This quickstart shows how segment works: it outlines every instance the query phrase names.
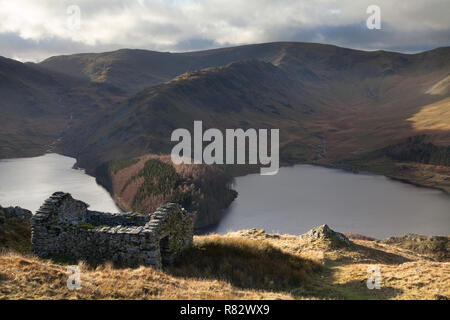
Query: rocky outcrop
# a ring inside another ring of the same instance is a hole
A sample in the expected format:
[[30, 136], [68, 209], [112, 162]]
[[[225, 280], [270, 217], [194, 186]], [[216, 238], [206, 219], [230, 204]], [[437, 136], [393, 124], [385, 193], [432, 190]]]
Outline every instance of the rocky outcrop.
[[413, 251], [422, 255], [427, 256], [439, 261], [450, 262], [450, 236], [427, 236], [415, 234], [408, 234], [403, 236], [397, 237], [391, 237], [381, 241], [383, 243], [400, 247]]
[[28, 221], [31, 219], [32, 215], [31, 211], [22, 208], [17, 206], [15, 207], [10, 207], [4, 208], [0, 206], [0, 224], [4, 224], [5, 223], [7, 219], [19, 219]]
[[0, 206], [0, 251], [5, 250], [11, 250], [22, 253], [30, 253], [30, 238], [31, 234], [30, 225], [32, 215], [31, 211], [18, 207], [10, 207], [4, 208]]
[[88, 210], [88, 205], [81, 201], [73, 199], [69, 193], [56, 192], [44, 203], [32, 218], [32, 251], [36, 254], [42, 256], [61, 256], [73, 259], [81, 259], [94, 262], [111, 261], [121, 265], [133, 266], [140, 265], [150, 265], [160, 269], [164, 264], [171, 263], [186, 248], [190, 246], [193, 240], [193, 215], [177, 204], [171, 203], [166, 204], [150, 214], [122, 213], [104, 213]]
[[344, 235], [341, 233], [332, 230], [328, 225], [325, 224], [318, 227], [312, 229], [306, 233], [301, 235], [300, 236], [299, 238], [303, 240], [312, 241], [310, 242], [316, 241], [321, 239], [326, 240], [328, 240], [341, 244], [349, 245], [350, 243], [349, 239]]

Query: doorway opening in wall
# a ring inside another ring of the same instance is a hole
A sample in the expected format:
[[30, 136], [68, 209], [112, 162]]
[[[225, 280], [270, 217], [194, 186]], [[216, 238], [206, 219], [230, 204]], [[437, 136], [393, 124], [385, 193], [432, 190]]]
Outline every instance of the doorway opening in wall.
[[159, 247], [160, 245], [161, 260], [163, 264], [167, 264], [171, 263], [171, 257], [169, 245], [169, 236], [165, 236], [160, 240]]

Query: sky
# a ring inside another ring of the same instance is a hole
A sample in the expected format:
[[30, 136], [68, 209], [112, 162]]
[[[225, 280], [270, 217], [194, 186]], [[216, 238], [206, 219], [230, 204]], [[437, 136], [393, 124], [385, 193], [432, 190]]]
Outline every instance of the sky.
[[[450, 0], [127, 0], [72, 0], [68, 1], [42, 0], [0, 0], [0, 55], [22, 61], [37, 62], [54, 55], [88, 52], [101, 52], [127, 48], [136, 48], [160, 51], [182, 52], [265, 42], [286, 41], [317, 42], [364, 50], [386, 50], [413, 53], [450, 45]], [[368, 29], [367, 20], [374, 12], [367, 13], [367, 9], [371, 4], [380, 8], [380, 29]]]

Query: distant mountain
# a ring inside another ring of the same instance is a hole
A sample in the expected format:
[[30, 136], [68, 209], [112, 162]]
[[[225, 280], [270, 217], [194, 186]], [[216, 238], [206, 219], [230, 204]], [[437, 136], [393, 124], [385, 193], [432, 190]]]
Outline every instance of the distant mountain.
[[[295, 44], [289, 43], [270, 43], [259, 45], [253, 45], [184, 53], [169, 53], [131, 49], [123, 49], [112, 52], [79, 54], [51, 57], [38, 64], [48, 69], [66, 74], [71, 76], [90, 80], [94, 82], [108, 83], [121, 88], [132, 94], [154, 85], [168, 81], [179, 75], [189, 71], [193, 71], [209, 67], [224, 66], [232, 62], [254, 59], [269, 62], [276, 62], [284, 55], [283, 51]], [[303, 46], [312, 48], [317, 45], [304, 43]]]
[[348, 75], [347, 71], [367, 76], [391, 75], [405, 68], [420, 66], [421, 70], [445, 65], [445, 58], [448, 53], [447, 47], [421, 54], [411, 55], [383, 51], [369, 52], [347, 49], [329, 45], [309, 43], [285, 42], [261, 44], [183, 53], [167, 53], [144, 50], [128, 49], [122, 49], [114, 52], [78, 54], [52, 57], [43, 61], [39, 65], [48, 69], [76, 77], [87, 79], [96, 82], [113, 84], [131, 93], [136, 93], [146, 88], [169, 80], [183, 73], [210, 67], [224, 66], [232, 62], [255, 59], [283, 67], [294, 67], [296, 71], [304, 77], [311, 76], [329, 75], [333, 76], [336, 71], [344, 73], [340, 76]]
[[94, 54], [80, 54], [65, 56], [52, 57], [40, 63], [39, 65], [53, 71], [57, 71], [75, 77], [92, 81], [98, 83], [108, 83], [125, 90], [130, 93], [135, 93], [150, 86], [169, 80], [179, 74], [184, 72], [189, 69], [190, 61], [179, 56], [168, 53], [164, 53], [142, 50], [132, 50], [124, 49], [113, 52]]
[[0, 158], [8, 157], [37, 155], [44, 152], [61, 136], [62, 132], [92, 114], [98, 112], [103, 108], [107, 108], [124, 97], [123, 91], [108, 84], [94, 83], [49, 70], [32, 63], [25, 64], [11, 59], [0, 57], [0, 108], [1, 112], [0, 125], [2, 129], [0, 136]]
[[396, 144], [412, 136], [426, 133], [428, 141], [437, 145], [450, 146], [450, 134], [448, 128], [450, 57], [450, 47], [441, 48], [413, 55], [382, 51], [366, 52], [327, 45], [308, 43], [279, 42], [184, 53], [165, 53], [150, 51], [125, 49], [112, 52], [52, 57], [38, 64], [24, 64], [4, 58], [0, 60], [0, 92], [4, 98], [0, 103], [2, 114], [1, 124], [4, 129], [0, 135], [0, 157], [41, 153], [53, 142], [61, 138], [56, 150], [76, 157], [91, 173], [104, 162], [155, 153], [166, 153], [170, 151], [170, 132], [176, 128], [191, 128], [194, 120], [203, 120], [205, 127], [230, 128], [279, 128], [281, 137], [281, 156], [284, 164], [313, 162], [329, 164], [341, 159], [352, 158]]
[[150, 187], [157, 180], [164, 184], [164, 174], [155, 178], [152, 172], [139, 171], [145, 160], [171, 153], [170, 137], [173, 130], [179, 128], [193, 129], [194, 120], [203, 120], [203, 128], [280, 128], [280, 155], [282, 165], [301, 163], [316, 163], [359, 171], [369, 171], [421, 185], [450, 190], [450, 168], [448, 164], [450, 140], [450, 46], [412, 55], [381, 51], [367, 52], [318, 44], [280, 42], [185, 53], [164, 53], [142, 50], [120, 50], [113, 52], [52, 57], [38, 64], [26, 64], [0, 57], [0, 158], [37, 155], [51, 150], [77, 158], [78, 164], [97, 178], [126, 210], [149, 210], [170, 198], [197, 212], [198, 226], [206, 226], [219, 220], [222, 211], [236, 195], [229, 189], [230, 174], [243, 174], [255, 167], [196, 168], [181, 172], [167, 194], [155, 194]]
[[[314, 158], [320, 162], [328, 162], [381, 148], [423, 131], [416, 128], [410, 119], [426, 106], [444, 100], [448, 94], [442, 87], [448, 86], [450, 47], [412, 55], [381, 51], [367, 52], [341, 48], [328, 45], [297, 43], [270, 43], [190, 53], [174, 54], [124, 50], [111, 53], [93, 55], [98, 58], [111, 55], [121, 58], [112, 61], [102, 81], [113, 84], [134, 77], [135, 73], [149, 75], [145, 63], [139, 70], [132, 66], [137, 62], [126, 58], [137, 54], [151, 65], [163, 59], [174, 61], [164, 77], [170, 77], [183, 67], [196, 68], [203, 65], [222, 65], [184, 73], [172, 79], [145, 89], [100, 116], [84, 124], [88, 127], [67, 135], [66, 152], [74, 153], [73, 147], [78, 140], [84, 142], [76, 148], [82, 164], [99, 163], [117, 158], [170, 151], [170, 133], [177, 128], [191, 128], [194, 120], [203, 120], [205, 127], [230, 128], [280, 128], [282, 146], [281, 155], [285, 163], [311, 162]], [[442, 145], [450, 142], [449, 130], [424, 130]], [[119, 66], [127, 66], [126, 76], [117, 78], [112, 70]], [[80, 59], [77, 55], [47, 60], [43, 65], [59, 59]], [[88, 133], [80, 138], [79, 131]]]
[[71, 76], [90, 80], [94, 82], [108, 83], [121, 88], [132, 94], [154, 85], [168, 81], [179, 75], [189, 71], [193, 71], [209, 67], [223, 66], [233, 62], [254, 59], [270, 62], [277, 60], [283, 50], [279, 44], [266, 44], [258, 46], [248, 46], [184, 53], [167, 53], [144, 50], [124, 49], [113, 52], [69, 55], [52, 57], [43, 61], [39, 65], [48, 69], [66, 74]]
[[[149, 88], [132, 97], [94, 122], [86, 125], [97, 129], [95, 133], [83, 138], [84, 144], [78, 155], [84, 155], [84, 150], [89, 156], [88, 163], [97, 159], [113, 161], [116, 155], [138, 156], [143, 151], [150, 153], [170, 153], [170, 134], [176, 128], [192, 128], [194, 120], [203, 120], [204, 126], [221, 128], [248, 127], [268, 127], [279, 126], [287, 128], [294, 118], [303, 113], [310, 113], [311, 109], [306, 104], [294, 109], [290, 104], [293, 100], [298, 101], [303, 93], [308, 94], [293, 81], [280, 69], [267, 62], [251, 61], [233, 63], [225, 67], [211, 68], [185, 74], [176, 78], [169, 82]], [[91, 153], [94, 149], [96, 154]]]

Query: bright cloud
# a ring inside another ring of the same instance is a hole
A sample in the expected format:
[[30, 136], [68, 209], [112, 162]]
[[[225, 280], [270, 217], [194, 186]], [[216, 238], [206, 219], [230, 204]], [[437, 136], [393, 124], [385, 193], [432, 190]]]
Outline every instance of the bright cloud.
[[[450, 23], [447, 15], [450, 10], [449, 0], [410, 0], [406, 1], [386, 0], [246, 0], [100, 0], [96, 1], [88, 0], [55, 1], [49, 0], [0, 0], [0, 55], [26, 60], [40, 60], [51, 55], [81, 52], [96, 52], [121, 48], [140, 48], [163, 51], [179, 51], [203, 49], [224, 46], [275, 41], [304, 41], [321, 42], [362, 49], [389, 49], [407, 51], [416, 51], [450, 44]], [[368, 30], [365, 26], [367, 6], [375, 4], [381, 8], [382, 30]], [[80, 8], [80, 28], [72, 28], [70, 22], [75, 17], [68, 9], [72, 4]]]

